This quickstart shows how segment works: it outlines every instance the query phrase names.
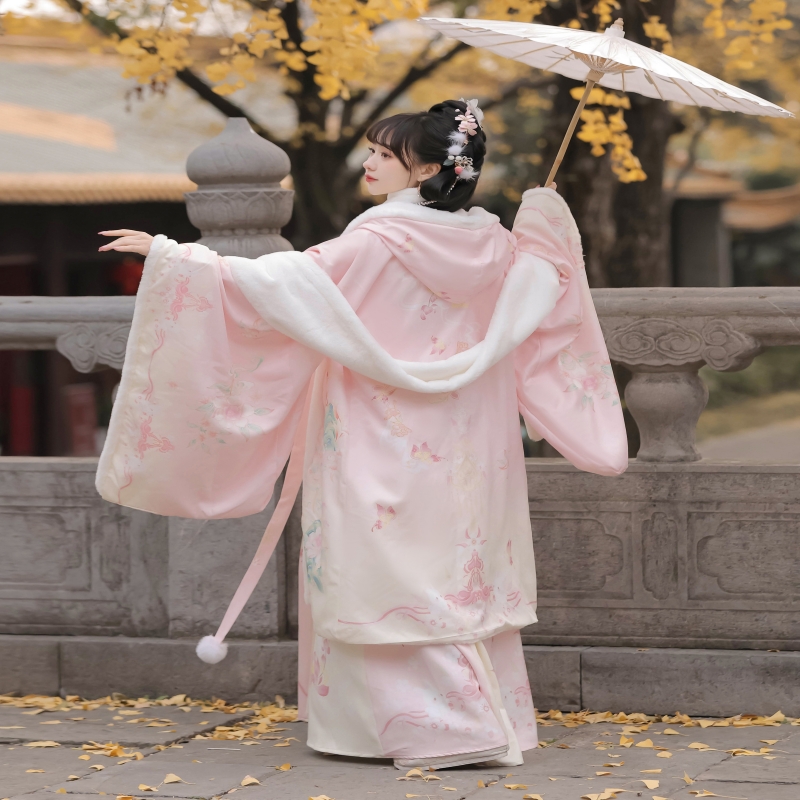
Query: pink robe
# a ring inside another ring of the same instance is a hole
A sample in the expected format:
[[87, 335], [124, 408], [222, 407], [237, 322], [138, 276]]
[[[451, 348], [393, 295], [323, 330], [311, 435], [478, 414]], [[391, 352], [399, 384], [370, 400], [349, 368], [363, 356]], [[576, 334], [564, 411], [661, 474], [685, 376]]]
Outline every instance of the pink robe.
[[535, 720], [518, 630], [536, 621], [536, 588], [526, 475], [518, 422], [520, 412], [533, 436], [544, 436], [580, 469], [616, 476], [627, 467], [627, 444], [616, 388], [585, 277], [579, 235], [565, 202], [550, 189], [526, 191], [512, 233], [481, 208], [449, 213], [416, 205], [416, 190], [403, 190], [354, 220], [342, 236], [299, 253], [276, 253], [257, 259], [223, 258], [199, 245], [155, 238], [139, 291], [120, 389], [98, 471], [97, 488], [107, 500], [161, 514], [206, 518], [245, 516], [264, 509], [288, 455], [306, 397], [310, 390], [304, 464], [301, 573], [313, 627], [301, 632], [300, 700], [309, 715], [309, 745], [325, 752], [364, 756], [430, 757], [510, 745], [509, 763], [519, 763], [519, 751], [536, 746]]

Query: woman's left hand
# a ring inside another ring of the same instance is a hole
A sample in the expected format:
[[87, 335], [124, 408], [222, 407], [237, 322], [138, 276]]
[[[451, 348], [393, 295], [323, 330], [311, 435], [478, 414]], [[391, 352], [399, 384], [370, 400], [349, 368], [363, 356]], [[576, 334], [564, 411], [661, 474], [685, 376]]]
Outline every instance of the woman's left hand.
[[101, 231], [99, 235], [110, 236], [118, 236], [119, 238], [98, 248], [99, 251], [117, 250], [123, 252], [132, 252], [147, 256], [149, 252], [154, 237], [144, 232], [125, 229], [118, 230]]

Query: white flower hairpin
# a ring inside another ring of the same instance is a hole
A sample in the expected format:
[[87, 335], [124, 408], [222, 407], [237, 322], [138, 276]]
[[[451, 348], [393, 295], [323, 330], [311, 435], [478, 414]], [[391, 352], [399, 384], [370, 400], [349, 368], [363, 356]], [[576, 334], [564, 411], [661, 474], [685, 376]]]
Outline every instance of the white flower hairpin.
[[473, 158], [461, 155], [470, 137], [476, 135], [483, 119], [483, 111], [479, 108], [477, 99], [467, 101], [462, 98], [459, 99], [467, 105], [467, 110], [457, 114], [455, 118], [459, 123], [458, 128], [449, 135], [450, 144], [447, 150], [447, 156], [442, 165], [447, 166], [455, 164], [456, 181], [461, 180], [467, 181], [476, 179], [480, 173], [473, 168]]

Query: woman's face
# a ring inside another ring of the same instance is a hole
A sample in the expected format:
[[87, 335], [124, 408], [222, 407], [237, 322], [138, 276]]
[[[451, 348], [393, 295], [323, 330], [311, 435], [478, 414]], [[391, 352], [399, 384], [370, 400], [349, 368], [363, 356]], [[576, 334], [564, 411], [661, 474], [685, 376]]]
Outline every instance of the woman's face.
[[405, 168], [400, 160], [387, 148], [381, 145], [369, 143], [369, 155], [363, 164], [365, 171], [365, 178], [368, 190], [371, 195], [384, 195], [414, 186], [438, 173], [441, 168], [441, 164], [429, 164], [415, 167], [410, 171]]

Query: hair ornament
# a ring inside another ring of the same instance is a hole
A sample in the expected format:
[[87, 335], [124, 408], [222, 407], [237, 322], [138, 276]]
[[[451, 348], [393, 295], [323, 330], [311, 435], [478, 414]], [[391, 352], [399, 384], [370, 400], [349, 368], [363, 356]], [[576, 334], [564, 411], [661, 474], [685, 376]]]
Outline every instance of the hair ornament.
[[484, 112], [479, 107], [477, 98], [470, 100], [466, 100], [463, 98], [459, 98], [459, 100], [467, 105], [468, 110], [476, 119], [479, 126], [483, 127]]
[[454, 118], [460, 122], [458, 129], [449, 134], [450, 144], [446, 150], [447, 158], [442, 162], [443, 166], [450, 166], [454, 164], [455, 179], [448, 190], [448, 195], [459, 179], [467, 181], [476, 179], [480, 173], [473, 168], [473, 158], [461, 155], [468, 142], [470, 136], [475, 135], [483, 118], [483, 113], [478, 106], [477, 99], [467, 101], [462, 98], [459, 100], [467, 105], [467, 110]]
[[467, 111], [457, 115], [455, 119], [459, 121], [458, 131], [466, 133], [472, 136], [476, 135], [478, 127], [478, 124], [475, 117], [469, 109]]

